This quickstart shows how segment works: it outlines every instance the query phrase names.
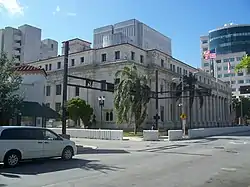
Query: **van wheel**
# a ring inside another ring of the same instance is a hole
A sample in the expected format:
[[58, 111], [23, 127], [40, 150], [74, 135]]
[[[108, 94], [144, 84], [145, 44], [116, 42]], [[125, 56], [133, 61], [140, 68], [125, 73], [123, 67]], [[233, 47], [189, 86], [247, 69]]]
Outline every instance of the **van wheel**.
[[71, 160], [73, 156], [73, 151], [72, 147], [68, 147], [64, 148], [64, 149], [62, 153], [62, 159], [65, 160]]
[[4, 166], [7, 167], [14, 167], [18, 165], [20, 160], [21, 156], [20, 152], [16, 151], [11, 151], [7, 153], [4, 158]]

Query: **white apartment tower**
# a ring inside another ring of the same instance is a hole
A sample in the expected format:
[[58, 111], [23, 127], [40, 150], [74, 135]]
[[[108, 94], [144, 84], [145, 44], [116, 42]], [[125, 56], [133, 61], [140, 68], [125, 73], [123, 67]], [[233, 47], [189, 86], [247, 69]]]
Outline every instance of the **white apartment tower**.
[[115, 24], [102, 27], [95, 29], [94, 30], [94, 41], [93, 48], [101, 48], [124, 43], [129, 43], [141, 48], [145, 50], [156, 49], [161, 51], [169, 55], [172, 55], [171, 43], [171, 39], [165, 36], [159, 32], [150, 27], [143, 23], [135, 19], [130, 19], [132, 20], [123, 21]]
[[0, 29], [0, 51], [3, 52], [7, 53], [7, 56], [10, 60], [13, 56], [15, 59], [15, 63], [28, 63], [36, 60], [49, 58], [57, 56], [58, 52], [58, 44], [55, 40], [48, 39], [41, 41], [41, 29], [26, 24], [17, 28], [7, 27], [3, 28], [5, 29]]

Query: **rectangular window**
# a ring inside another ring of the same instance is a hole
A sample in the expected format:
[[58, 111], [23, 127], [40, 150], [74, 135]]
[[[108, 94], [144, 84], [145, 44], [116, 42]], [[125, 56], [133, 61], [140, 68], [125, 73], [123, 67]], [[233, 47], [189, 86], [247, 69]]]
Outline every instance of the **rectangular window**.
[[140, 63], [144, 63], [144, 56], [142, 55], [140, 55]]
[[229, 77], [231, 75], [229, 74], [224, 74], [224, 77]]
[[131, 60], [135, 60], [135, 52], [132, 51], [131, 54]]
[[160, 87], [160, 91], [162, 95], [163, 93], [164, 85], [161, 84]]
[[164, 106], [160, 106], [160, 117], [162, 122], [164, 122]]
[[55, 48], [54, 47], [53, 43], [52, 45], [51, 43], [51, 49]]
[[243, 76], [243, 72], [239, 72], [238, 75], [239, 76]]
[[49, 70], [53, 69], [52, 68], [52, 64], [49, 64]]
[[75, 66], [75, 59], [71, 59], [71, 66]]
[[80, 94], [80, 88], [79, 87], [75, 87], [75, 96], [79, 96]]
[[244, 80], [238, 80], [238, 84], [244, 84]]
[[217, 70], [220, 71], [221, 71], [221, 67], [217, 67]]
[[209, 63], [204, 63], [204, 67], [208, 67], [209, 65]]
[[84, 57], [81, 57], [80, 60], [81, 63], [84, 63]]
[[225, 62], [229, 62], [229, 59], [223, 59], [224, 64]]
[[235, 84], [237, 82], [235, 81], [231, 81], [231, 84]]
[[173, 65], [173, 70], [175, 73], [175, 65]]
[[235, 60], [235, 58], [229, 58], [229, 60], [230, 62], [234, 62]]
[[60, 112], [61, 110], [61, 103], [59, 102], [57, 103], [55, 103], [55, 111]]
[[45, 65], [45, 70], [48, 71], [48, 64]]
[[101, 56], [101, 60], [102, 62], [106, 62], [106, 54], [102, 54]]
[[61, 95], [61, 92], [62, 88], [61, 84], [57, 85], [56, 86], [56, 95]]
[[51, 87], [50, 86], [46, 86], [46, 96], [50, 96], [51, 92]]
[[171, 63], [170, 65], [170, 70], [174, 69], [173, 68], [173, 65]]
[[164, 61], [165, 60], [161, 59], [161, 67], [164, 67]]
[[208, 40], [204, 40], [203, 39], [202, 44], [207, 44], [208, 42]]
[[242, 59], [242, 57], [236, 57], [236, 59], [237, 61], [241, 61]]
[[101, 80], [101, 90], [104, 90], [102, 91], [106, 90], [107, 86], [106, 80]]
[[61, 67], [61, 62], [57, 62], [57, 69], [60, 69]]
[[219, 73], [218, 78], [221, 78], [223, 76], [220, 74]]
[[120, 51], [115, 51], [115, 60], [119, 60], [120, 58]]
[[224, 65], [223, 70], [228, 70], [228, 68], [229, 67], [225, 66]]
[[207, 48], [203, 48], [203, 52], [207, 51], [209, 49]]
[[221, 63], [221, 60], [216, 60], [216, 63]]

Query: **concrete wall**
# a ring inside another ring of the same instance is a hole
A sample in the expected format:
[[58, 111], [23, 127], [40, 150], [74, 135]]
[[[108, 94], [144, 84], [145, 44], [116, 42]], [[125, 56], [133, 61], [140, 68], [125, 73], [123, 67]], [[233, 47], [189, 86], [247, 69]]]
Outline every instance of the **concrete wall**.
[[44, 75], [40, 74], [35, 74], [37, 75], [24, 75], [22, 76], [23, 80], [19, 90], [21, 96], [22, 95], [24, 97], [24, 101], [38, 102], [39, 104], [45, 103], [45, 95], [44, 91], [46, 79]]

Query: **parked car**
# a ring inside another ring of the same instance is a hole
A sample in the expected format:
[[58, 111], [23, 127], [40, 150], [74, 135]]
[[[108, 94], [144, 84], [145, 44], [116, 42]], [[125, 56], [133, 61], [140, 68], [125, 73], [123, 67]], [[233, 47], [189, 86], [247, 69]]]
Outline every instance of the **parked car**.
[[0, 162], [3, 162], [5, 166], [10, 167], [14, 167], [22, 160], [29, 160], [41, 158], [45, 158], [60, 157], [64, 160], [70, 160], [77, 153], [77, 149], [75, 143], [75, 142], [65, 139], [60, 136], [51, 130], [43, 128], [36, 127], [18, 126], [2, 126], [0, 129]]

